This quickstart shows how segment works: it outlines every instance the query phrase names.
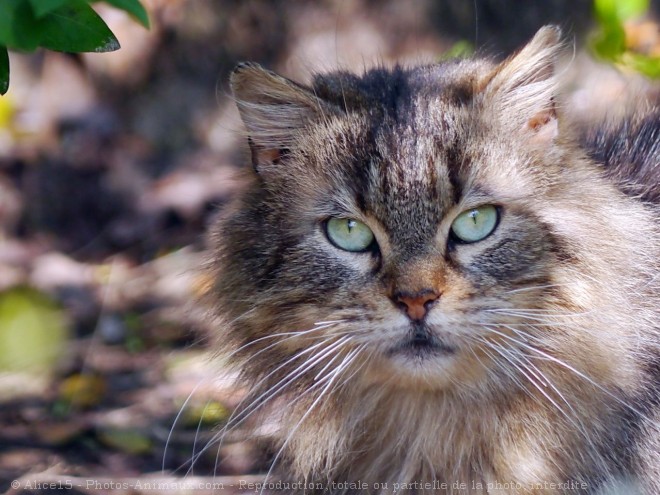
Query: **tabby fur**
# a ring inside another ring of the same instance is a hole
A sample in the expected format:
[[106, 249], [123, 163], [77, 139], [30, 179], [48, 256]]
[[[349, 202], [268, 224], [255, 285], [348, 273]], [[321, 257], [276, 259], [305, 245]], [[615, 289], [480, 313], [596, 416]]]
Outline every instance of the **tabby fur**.
[[[559, 99], [555, 62], [562, 50], [559, 29], [545, 26], [524, 48], [501, 63], [480, 59], [446, 61], [436, 65], [372, 69], [360, 76], [343, 71], [317, 76], [307, 88], [251, 63], [240, 64], [230, 81], [249, 139], [253, 159], [241, 193], [214, 229], [212, 263], [217, 347], [238, 373], [249, 395], [232, 417], [230, 428], [254, 416], [277, 423], [271, 481], [282, 480], [292, 493], [432, 493], [595, 494], [613, 482], [625, 481], [646, 495], [660, 494], [660, 296], [659, 285], [660, 111], [650, 103], [628, 122], [580, 130], [571, 124]], [[449, 226], [459, 213], [483, 204], [497, 205], [500, 216], [496, 231], [479, 243], [454, 243]], [[373, 230], [378, 247], [362, 254], [340, 250], [327, 240], [323, 225], [331, 217], [358, 219]], [[410, 320], [392, 295], [427, 290], [441, 294], [421, 324]]]

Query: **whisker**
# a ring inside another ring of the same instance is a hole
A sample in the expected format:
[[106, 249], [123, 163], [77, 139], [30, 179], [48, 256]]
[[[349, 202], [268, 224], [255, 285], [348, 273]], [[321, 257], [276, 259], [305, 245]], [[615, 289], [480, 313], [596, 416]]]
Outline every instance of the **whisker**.
[[194, 468], [195, 462], [197, 458], [195, 455], [197, 447], [197, 441], [200, 433], [203, 420], [204, 416], [212, 400], [208, 399], [200, 415], [197, 425], [194, 439], [192, 449], [192, 456], [190, 460], [190, 465], [185, 475], [186, 476], [194, 474]]
[[[198, 457], [208, 450], [214, 442], [223, 438], [229, 430], [236, 427], [244, 422], [251, 414], [251, 413], [242, 418], [236, 416], [238, 410], [240, 411], [239, 415], [244, 413], [253, 406], [258, 399], [258, 398], [242, 410], [240, 405], [247, 399], [243, 399], [239, 404], [232, 412], [225, 425], [212, 439], [208, 441], [206, 446], [198, 453]], [[313, 351], [324, 344], [324, 342], [320, 342], [295, 355], [277, 367], [259, 381], [253, 388], [256, 388], [271, 376], [291, 362], [303, 355]], [[220, 447], [223, 445], [221, 440], [218, 446], [218, 454]], [[192, 460], [195, 462], [196, 458]]]
[[549, 284], [533, 286], [509, 290], [504, 292], [504, 294], [511, 294], [523, 292], [543, 289], [559, 287], [573, 285], [569, 283], [563, 283], [561, 284]]
[[[329, 345], [320, 352], [304, 362], [272, 387], [269, 390], [269, 395], [261, 401], [259, 397], [252, 403], [245, 408], [242, 413], [254, 407], [253, 411], [250, 414], [263, 403], [266, 402], [287, 385], [296, 379], [330, 354], [350, 340], [350, 337], [343, 337]], [[307, 350], [297, 354], [292, 358], [288, 360], [270, 373], [253, 387], [255, 389], [269, 377], [285, 365], [305, 354]], [[316, 347], [327, 342], [321, 342], [313, 347]], [[248, 417], [244, 417], [239, 421], [242, 422]], [[256, 405], [253, 403], [257, 401], [261, 402]], [[238, 425], [233, 425], [229, 427], [234, 427]]]
[[[529, 334], [529, 333], [522, 330], [516, 328], [510, 324], [502, 325], [502, 327], [510, 330], [523, 339], [527, 342], [531, 341], [535, 341], [539, 343], [543, 343], [543, 339], [541, 337]], [[526, 328], [531, 325], [521, 325]], [[486, 329], [491, 325], [485, 325]]]
[[[561, 360], [545, 352], [510, 336], [498, 331], [490, 325], [489, 330], [503, 337], [510, 340], [527, 349], [569, 370], [612, 398], [620, 404], [647, 420], [652, 421], [648, 416], [638, 409], [630, 405], [583, 373]], [[658, 424], [657, 421], [653, 421], [654, 424]]]
[[[337, 349], [342, 347], [351, 340], [350, 337], [342, 337], [326, 347], [302, 363], [262, 394], [253, 399], [251, 403], [244, 407], [239, 404], [233, 411], [222, 430], [215, 435], [199, 453], [200, 455], [210, 448], [213, 443], [219, 440], [218, 449], [218, 455], [222, 444], [222, 440], [228, 431], [241, 425], [263, 406], [288, 385], [325, 358]], [[322, 341], [296, 354], [273, 370], [264, 377], [256, 384], [252, 387], [255, 391], [271, 376], [284, 367], [304, 355], [327, 343], [327, 341]]]
[[569, 317], [582, 316], [592, 314], [594, 310], [575, 312], [563, 313], [565, 312], [559, 312], [553, 309], [542, 308], [525, 308], [521, 309], [511, 308], [493, 308], [489, 309], [485, 309], [483, 312], [516, 316], [544, 316], [544, 315], [562, 318]]
[[[274, 343], [275, 345], [295, 337], [305, 335], [322, 330], [324, 330], [332, 327], [344, 320], [337, 320], [337, 322], [325, 322], [314, 328], [306, 330], [300, 331], [284, 332], [267, 335], [254, 340], [247, 343], [232, 352], [232, 356], [245, 349], [259, 342], [273, 338], [279, 338], [283, 336], [288, 336], [289, 338], [280, 340], [282, 341]], [[270, 346], [259, 351], [255, 356], [272, 347]]]
[[[505, 359], [525, 377], [555, 408], [559, 412], [580, 431], [584, 431], [584, 425], [577, 422], [554, 400], [532, 376], [537, 376], [531, 372], [528, 366], [524, 363], [515, 355], [496, 345], [490, 345], [489, 347], [499, 354]], [[568, 402], [564, 399], [564, 400], [570, 409], [576, 414], [575, 412]], [[556, 391], [555, 387], [552, 389]], [[562, 397], [563, 399], [563, 395], [559, 394]]]
[[353, 358], [358, 353], [358, 349], [355, 349], [348, 354], [337, 368], [331, 372], [321, 381], [317, 382], [312, 388], [323, 383], [324, 380], [327, 380], [327, 384], [321, 391], [318, 396], [289, 433], [286, 440], [280, 448], [273, 461], [269, 470], [264, 479], [264, 485], [260, 491], [260, 495], [263, 495], [263, 491], [267, 480], [269, 479], [276, 464], [283, 452], [295, 433], [325, 395], [332, 385], [334, 381], [341, 373], [345, 367], [345, 364], [348, 360], [349, 364]]
[[166, 457], [170, 441], [175, 428], [182, 414], [190, 400], [197, 390], [202, 384], [206, 378], [202, 378], [196, 385], [190, 393], [179, 410], [173, 422], [167, 437], [164, 448], [161, 469], [164, 474], [165, 471]]
[[[493, 354], [486, 349], [482, 347], [482, 351], [487, 354], [495, 365], [507, 375], [520, 389], [524, 391], [533, 398], [526, 386], [520, 380], [512, 371], [508, 366], [504, 366]], [[490, 350], [496, 351], [494, 345], [485, 339], [478, 339], [477, 341], [481, 344], [486, 345]], [[505, 357], [501, 353], [497, 352], [501, 357]], [[505, 358], [508, 362], [510, 361]]]

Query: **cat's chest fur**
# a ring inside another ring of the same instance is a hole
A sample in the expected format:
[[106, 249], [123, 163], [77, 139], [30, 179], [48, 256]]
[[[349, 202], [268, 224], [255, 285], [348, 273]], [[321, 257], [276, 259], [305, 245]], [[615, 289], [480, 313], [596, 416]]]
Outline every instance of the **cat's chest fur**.
[[[484, 493], [562, 493], [559, 487], [580, 487], [581, 493], [595, 493], [609, 467], [603, 459], [603, 449], [626, 447], [612, 439], [608, 430], [612, 424], [625, 422], [626, 415], [617, 410], [574, 418], [570, 422], [559, 410], [572, 407], [569, 403], [545, 405], [555, 400], [545, 391], [532, 391], [516, 396], [505, 393], [482, 403], [464, 402], [458, 397], [421, 390], [401, 390], [386, 392], [380, 387], [368, 387], [355, 394], [340, 395], [331, 416], [320, 413], [316, 422], [297, 426], [297, 419], [308, 410], [309, 404], [303, 403], [300, 411], [282, 420], [284, 432], [297, 427], [295, 448], [307, 453], [318, 452], [322, 459], [312, 455], [296, 458], [294, 469], [301, 473], [313, 473], [323, 466], [332, 474], [327, 486], [338, 486], [341, 480], [360, 480], [375, 493], [435, 493]], [[581, 460], [577, 465], [567, 452], [578, 452]], [[579, 407], [599, 407], [599, 400], [593, 400], [592, 404], [582, 403]], [[552, 386], [561, 387], [560, 379]]]
[[628, 479], [647, 495], [660, 492], [658, 409], [660, 393], [658, 166], [660, 162], [659, 109], [650, 107], [620, 127], [579, 134], [563, 116], [556, 97], [557, 80], [552, 67], [560, 47], [557, 29], [545, 27], [519, 52], [498, 65], [481, 59], [410, 68], [375, 69], [361, 76], [341, 72], [318, 76], [309, 89], [252, 64], [239, 65], [232, 76], [232, 86], [249, 138], [253, 168], [246, 171], [247, 185], [215, 229], [213, 261], [215, 284], [210, 295], [218, 317], [217, 344], [238, 371], [249, 393], [229, 427], [261, 413], [275, 414], [279, 427], [275, 440], [274, 470], [268, 476], [310, 482], [299, 493], [427, 493], [596, 494], [609, 483]]

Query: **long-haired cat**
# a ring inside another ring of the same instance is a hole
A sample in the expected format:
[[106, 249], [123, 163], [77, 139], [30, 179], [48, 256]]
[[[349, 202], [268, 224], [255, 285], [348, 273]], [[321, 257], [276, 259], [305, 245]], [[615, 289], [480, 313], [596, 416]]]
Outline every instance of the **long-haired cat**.
[[413, 68], [373, 69], [360, 76], [342, 71], [318, 76], [308, 88], [252, 64], [240, 64], [232, 74], [231, 84], [248, 136], [253, 158], [247, 185], [215, 231], [213, 298], [222, 321], [217, 328], [218, 345], [238, 371], [249, 392], [233, 423], [264, 413], [277, 418], [275, 461], [281, 488], [294, 493], [511, 493], [520, 494], [595, 493], [621, 479], [648, 495], [660, 494], [660, 312], [659, 247], [660, 112], [651, 105], [622, 126], [580, 131], [571, 126], [557, 102], [554, 63], [561, 49], [559, 29], [545, 26], [521, 51], [499, 64], [486, 60], [460, 60]]

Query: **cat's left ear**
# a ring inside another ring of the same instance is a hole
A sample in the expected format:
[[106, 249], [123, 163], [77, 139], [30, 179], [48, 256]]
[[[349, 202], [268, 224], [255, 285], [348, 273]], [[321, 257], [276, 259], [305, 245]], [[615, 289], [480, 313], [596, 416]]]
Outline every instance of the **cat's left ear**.
[[255, 170], [260, 173], [268, 170], [279, 163], [282, 153], [294, 146], [301, 132], [312, 123], [336, 111], [334, 107], [318, 97], [309, 89], [285, 78], [254, 63], [241, 63], [234, 69], [230, 79], [231, 88], [243, 121], [246, 127], [252, 155], [252, 160]]
[[521, 50], [498, 65], [486, 86], [484, 91], [489, 106], [506, 127], [513, 132], [522, 131], [528, 134], [532, 140], [540, 142], [551, 142], [558, 134], [557, 116], [555, 110], [555, 95], [557, 88], [557, 78], [555, 72], [555, 63], [562, 49], [560, 28], [553, 26], [545, 26], [539, 30], [531, 41]]

